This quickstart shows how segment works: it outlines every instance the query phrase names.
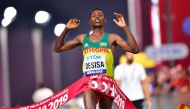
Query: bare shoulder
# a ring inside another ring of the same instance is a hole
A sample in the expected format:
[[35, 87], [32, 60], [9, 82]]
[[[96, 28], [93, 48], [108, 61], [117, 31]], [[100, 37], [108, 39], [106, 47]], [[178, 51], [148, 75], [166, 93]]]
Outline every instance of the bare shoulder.
[[116, 33], [110, 33], [109, 36], [110, 38], [119, 37], [121, 37]]
[[110, 33], [109, 35], [109, 39], [114, 40], [118, 39], [119, 38], [121, 37], [117, 34], [115, 33]]
[[81, 42], [82, 42], [84, 38], [84, 37], [87, 35], [83, 33], [78, 35], [74, 38], [77, 40]]

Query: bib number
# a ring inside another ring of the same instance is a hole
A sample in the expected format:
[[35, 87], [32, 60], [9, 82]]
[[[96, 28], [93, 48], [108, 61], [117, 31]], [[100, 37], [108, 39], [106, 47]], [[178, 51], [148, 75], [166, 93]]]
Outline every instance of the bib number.
[[92, 54], [94, 55], [89, 55], [84, 58], [84, 67], [85, 65], [84, 71], [85, 75], [101, 74], [105, 74], [106, 72], [106, 68], [105, 55], [97, 54]]

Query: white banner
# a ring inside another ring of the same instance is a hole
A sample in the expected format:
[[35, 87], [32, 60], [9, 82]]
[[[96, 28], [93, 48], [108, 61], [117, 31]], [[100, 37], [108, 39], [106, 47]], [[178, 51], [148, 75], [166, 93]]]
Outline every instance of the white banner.
[[189, 53], [189, 48], [185, 45], [187, 44], [181, 43], [177, 43], [173, 44], [166, 44], [159, 47], [152, 46], [148, 46], [145, 51], [148, 56], [152, 59], [165, 61], [172, 60], [176, 60], [183, 59], [187, 57]]

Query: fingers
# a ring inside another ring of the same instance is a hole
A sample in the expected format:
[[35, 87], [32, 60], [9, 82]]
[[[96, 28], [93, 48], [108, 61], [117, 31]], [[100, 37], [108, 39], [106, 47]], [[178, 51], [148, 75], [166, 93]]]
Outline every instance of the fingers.
[[66, 27], [70, 29], [73, 29], [79, 26], [80, 24], [80, 20], [75, 18], [71, 19], [67, 22]]
[[115, 19], [112, 20], [117, 24], [119, 22]]
[[80, 22], [80, 20], [75, 18], [76, 19], [70, 19], [71, 23], [74, 23], [79, 24]]
[[120, 13], [114, 12], [114, 15], [118, 18], [122, 18], [124, 16]]

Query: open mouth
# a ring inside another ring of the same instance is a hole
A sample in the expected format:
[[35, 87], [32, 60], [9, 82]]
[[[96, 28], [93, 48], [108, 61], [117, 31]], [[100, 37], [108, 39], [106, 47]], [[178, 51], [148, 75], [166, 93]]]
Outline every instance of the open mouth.
[[95, 22], [98, 23], [101, 21], [98, 19], [96, 19]]

